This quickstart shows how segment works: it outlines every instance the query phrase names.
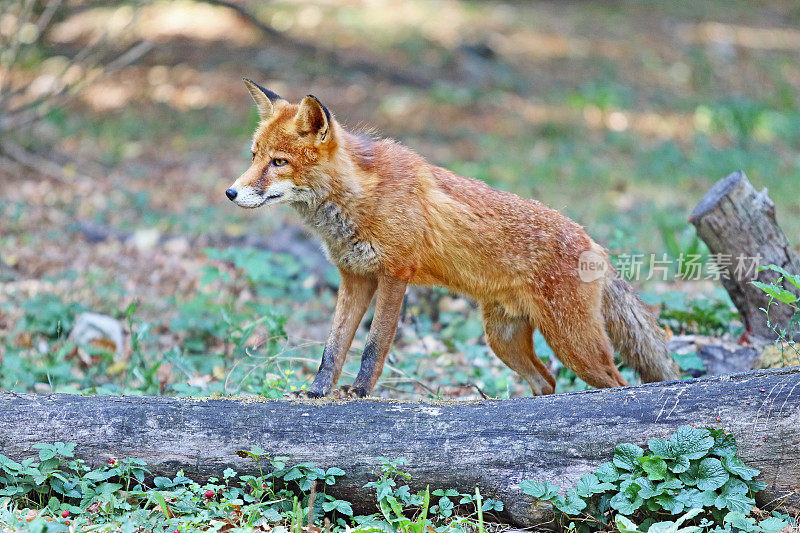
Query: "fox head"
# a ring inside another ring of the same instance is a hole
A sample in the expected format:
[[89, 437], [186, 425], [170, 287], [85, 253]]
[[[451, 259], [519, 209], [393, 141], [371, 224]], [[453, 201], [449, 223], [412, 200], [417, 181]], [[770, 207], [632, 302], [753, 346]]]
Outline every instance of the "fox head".
[[288, 202], [306, 201], [309, 196], [324, 188], [325, 173], [320, 170], [333, 156], [336, 148], [335, 123], [330, 113], [317, 98], [311, 95], [307, 96], [298, 104], [291, 104], [276, 94], [245, 78], [244, 82], [256, 104], [260, 118], [260, 123], [254, 135], [251, 150], [253, 158], [251, 166], [226, 190], [226, 197], [243, 208], [255, 208], [265, 205]]

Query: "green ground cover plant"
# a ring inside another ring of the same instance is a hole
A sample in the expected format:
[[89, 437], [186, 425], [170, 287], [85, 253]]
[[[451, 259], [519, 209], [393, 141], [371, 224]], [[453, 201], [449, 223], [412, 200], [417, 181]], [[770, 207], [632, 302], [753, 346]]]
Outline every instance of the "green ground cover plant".
[[[288, 458], [268, 456], [258, 445], [236, 453], [255, 462], [258, 475], [240, 474], [229, 468], [219, 476], [196, 482], [180, 472], [173, 478], [152, 475], [144, 461], [129, 458], [113, 459], [96, 468], [74, 457], [75, 443], [35, 444], [34, 455], [19, 462], [0, 455], [0, 525], [11, 531], [55, 532], [72, 530], [174, 533], [190, 531], [286, 531], [338, 531], [377, 533], [478, 532], [494, 531], [501, 527], [494, 521], [505, 510], [502, 501], [482, 496], [480, 489], [465, 493], [452, 489], [411, 490], [412, 477], [404, 471], [405, 459], [385, 459], [364, 488], [372, 493], [379, 512], [367, 515], [356, 515], [352, 504], [326, 493], [347, 470], [335, 467], [323, 469], [311, 463], [290, 464]], [[651, 438], [645, 449], [630, 443], [617, 444], [611, 461], [602, 464], [566, 492], [552, 483], [527, 480], [520, 485], [521, 492], [554, 505], [560, 529], [569, 532], [617, 531], [625, 533], [777, 533], [795, 522], [787, 515], [776, 512], [768, 514], [755, 508], [754, 495], [765, 488], [764, 482], [755, 479], [759, 472], [738, 459], [735, 439], [722, 429], [683, 426], [667, 439]]]
[[684, 425], [667, 439], [653, 438], [648, 441], [646, 450], [629, 442], [616, 445], [612, 460], [602, 464], [592, 473], [582, 476], [576, 486], [562, 494], [560, 487], [548, 482], [524, 481], [521, 487], [522, 491], [536, 498], [551, 502], [557, 511], [557, 519], [568, 530], [584, 533], [617, 528], [621, 533], [712, 532], [777, 533], [792, 523], [791, 517], [776, 512], [760, 520], [753, 516], [755, 505], [754, 494], [764, 489], [766, 484], [755, 479], [759, 471], [745, 465], [737, 456], [737, 447], [734, 437], [723, 430]]
[[[752, 284], [767, 294], [770, 298], [767, 307], [762, 309], [767, 317], [767, 324], [774, 332], [776, 336], [776, 344], [779, 348], [785, 361], [791, 362], [800, 365], [800, 346], [796, 340], [800, 334], [800, 297], [786, 287], [800, 290], [800, 275], [790, 273], [777, 265], [770, 265], [761, 268], [761, 271], [767, 270], [777, 273], [780, 277], [769, 283], [753, 281]], [[786, 304], [793, 309], [794, 313], [788, 325], [772, 323], [770, 319], [770, 311], [773, 305]]]
[[0, 454], [0, 526], [12, 531], [52, 532], [69, 531], [107, 531], [168, 533], [195, 531], [223, 531], [228, 532], [275, 531], [321, 531], [320, 525], [327, 531], [391, 532], [400, 531], [412, 533], [474, 531], [484, 531], [484, 514], [503, 511], [503, 502], [482, 497], [479, 490], [466, 494], [450, 489], [411, 491], [406, 483], [411, 477], [400, 469], [405, 460], [384, 460], [374, 480], [363, 487], [374, 492], [380, 512], [370, 515], [355, 515], [351, 503], [328, 495], [327, 491], [346, 471], [336, 467], [322, 469], [311, 463], [289, 464], [287, 458], [269, 456], [257, 446], [237, 453], [256, 462], [259, 475], [240, 475], [229, 467], [220, 478], [212, 477], [199, 483], [178, 472], [175, 477], [153, 476], [144, 461], [130, 458], [110, 459], [107, 464], [94, 469], [74, 456], [75, 443], [35, 444], [35, 455], [18, 463]]

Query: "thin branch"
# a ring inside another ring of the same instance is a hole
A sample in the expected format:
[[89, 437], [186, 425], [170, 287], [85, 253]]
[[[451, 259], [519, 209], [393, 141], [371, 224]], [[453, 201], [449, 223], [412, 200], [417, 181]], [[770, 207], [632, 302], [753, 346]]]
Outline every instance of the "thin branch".
[[19, 2], [20, 6], [19, 15], [16, 22], [18, 30], [13, 33], [9, 48], [8, 61], [6, 65], [2, 65], [4, 73], [0, 82], [0, 96], [2, 96], [6, 89], [11, 71], [18, 58], [19, 51], [22, 45], [21, 34], [21, 28], [29, 22], [35, 2], [35, 0], [27, 0], [27, 2]]
[[63, 173], [62, 169], [59, 165], [48, 159], [36, 155], [26, 150], [21, 146], [5, 139], [0, 146], [0, 150], [11, 159], [21, 165], [36, 171], [44, 175], [59, 179], [63, 177]]
[[43, 11], [36, 23], [37, 29], [38, 29], [37, 38], [38, 39], [49, 25], [58, 8], [62, 5], [62, 0], [50, 0]]
[[0, 153], [4, 154], [13, 161], [22, 166], [33, 170], [45, 176], [48, 176], [57, 180], [62, 180], [64, 177], [64, 172], [62, 166], [47, 158], [38, 155], [13, 142], [4, 139], [0, 145]]
[[78, 95], [78, 89], [95, 81], [99, 78], [109, 75], [135, 62], [152, 49], [154, 45], [148, 41], [141, 41], [131, 47], [113, 61], [103, 66], [101, 71], [92, 79], [85, 77], [70, 85], [66, 85], [56, 92], [44, 95], [21, 110], [11, 113], [0, 121], [0, 131], [8, 131], [19, 128], [40, 119], [57, 105], [62, 105]]

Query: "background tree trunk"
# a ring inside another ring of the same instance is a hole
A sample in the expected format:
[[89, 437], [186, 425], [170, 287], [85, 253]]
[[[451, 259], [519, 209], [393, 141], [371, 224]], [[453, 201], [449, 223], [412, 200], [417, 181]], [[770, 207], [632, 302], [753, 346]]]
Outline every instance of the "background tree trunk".
[[182, 468], [188, 476], [218, 476], [228, 466], [242, 473], [257, 473], [255, 462], [237, 456], [236, 451], [258, 445], [273, 456], [288, 456], [292, 462], [311, 461], [322, 467], [340, 466], [348, 473], [328, 493], [350, 500], [363, 510], [374, 505], [374, 493], [362, 486], [373, 478], [382, 457], [407, 459], [413, 487], [452, 488], [471, 493], [477, 485], [485, 496], [503, 500], [506, 518], [516, 525], [535, 526], [549, 519], [550, 509], [520, 492], [519, 485], [524, 479], [548, 480], [566, 488], [574, 487], [579, 477], [611, 458], [614, 446], [624, 441], [644, 445], [650, 437], [666, 437], [685, 423], [726, 428], [737, 438], [741, 459], [761, 471], [759, 478], [768, 485], [761, 502], [789, 495], [788, 505], [797, 509], [800, 469], [800, 368], [750, 372], [729, 376], [555, 395], [544, 397], [462, 403], [409, 403], [367, 400], [338, 403], [150, 397], [47, 395], [3, 393], [0, 397], [0, 453], [17, 460], [34, 455], [35, 442], [76, 442], [76, 455], [97, 466], [112, 457], [136, 457], [147, 461], [154, 474], [171, 475]]
[[[716, 183], [694, 209], [689, 219], [696, 228], [698, 236], [706, 243], [711, 253], [726, 259], [717, 263], [722, 273], [722, 282], [739, 312], [747, 331], [753, 336], [768, 340], [776, 339], [776, 335], [767, 325], [767, 317], [762, 308], [766, 309], [769, 302], [767, 295], [749, 283], [754, 280], [769, 283], [780, 277], [774, 272], [766, 271], [751, 275], [743, 269], [737, 269], [739, 258], [760, 258], [758, 264], [762, 266], [773, 264], [780, 266], [792, 273], [800, 273], [800, 259], [791, 246], [776, 220], [774, 203], [768, 198], [766, 189], [757, 192], [742, 171], [737, 171]], [[795, 311], [786, 304], [775, 301], [770, 308], [770, 321], [775, 326], [786, 329]], [[793, 286], [784, 283], [784, 288], [797, 292]]]

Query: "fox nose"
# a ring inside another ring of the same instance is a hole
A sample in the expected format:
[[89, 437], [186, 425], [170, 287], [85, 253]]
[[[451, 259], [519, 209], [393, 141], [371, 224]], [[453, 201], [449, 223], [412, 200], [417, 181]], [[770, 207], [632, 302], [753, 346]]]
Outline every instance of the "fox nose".
[[228, 199], [233, 200], [237, 197], [237, 191], [231, 188], [230, 188], [225, 191], [225, 193], [228, 198]]

